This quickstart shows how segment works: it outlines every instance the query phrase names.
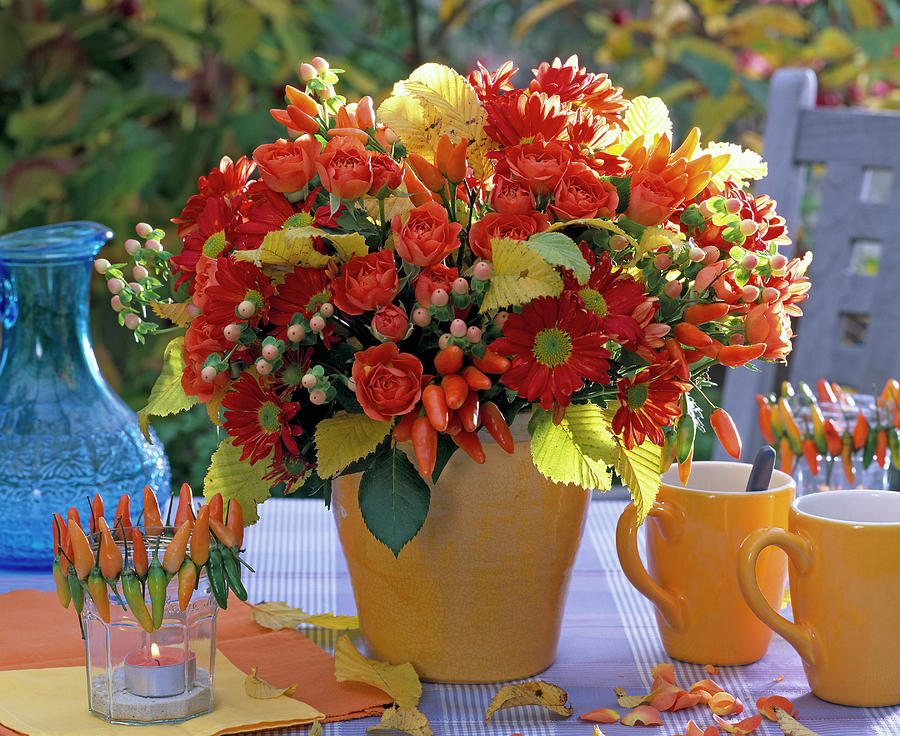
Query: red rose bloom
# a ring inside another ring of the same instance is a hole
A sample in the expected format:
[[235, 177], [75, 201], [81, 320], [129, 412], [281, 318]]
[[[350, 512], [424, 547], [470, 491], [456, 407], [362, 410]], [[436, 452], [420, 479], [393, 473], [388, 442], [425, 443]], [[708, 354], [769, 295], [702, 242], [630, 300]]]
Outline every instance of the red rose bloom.
[[547, 229], [548, 223], [546, 216], [538, 212], [533, 212], [529, 214], [515, 214], [489, 213], [470, 227], [469, 243], [474, 254], [480, 258], [491, 258], [491, 239], [498, 238], [509, 238], [525, 241], [537, 232], [541, 232]]
[[502, 176], [506, 174], [505, 169], [526, 181], [531, 191], [538, 195], [548, 194], [555, 189], [573, 157], [571, 149], [557, 141], [545, 142], [539, 138], [532, 142], [508, 147], [488, 155], [492, 158], [499, 158], [498, 167]]
[[338, 136], [329, 141], [322, 152], [314, 160], [323, 188], [342, 199], [348, 200], [357, 199], [367, 193], [372, 185], [373, 171], [370, 152], [356, 139], [344, 136]]
[[603, 180], [593, 169], [586, 165], [578, 163], [572, 163], [554, 190], [554, 202], [549, 207], [556, 219], [560, 221], [600, 217], [613, 217], [619, 202], [616, 188], [608, 181]]
[[260, 145], [254, 150], [253, 158], [257, 165], [261, 176], [266, 185], [275, 192], [293, 192], [303, 189], [316, 173], [315, 158], [320, 152], [320, 145], [311, 135], [304, 135], [293, 141], [280, 139], [274, 143]]
[[673, 192], [664, 178], [658, 174], [645, 170], [634, 174], [631, 180], [629, 205], [625, 214], [630, 219], [639, 224], [646, 226], [654, 226], [665, 222], [674, 211], [683, 201], [683, 196], [679, 193]]
[[411, 354], [401, 353], [395, 343], [388, 342], [356, 353], [351, 373], [356, 385], [356, 397], [367, 416], [377, 421], [388, 421], [391, 417], [405, 414], [411, 411], [421, 398], [421, 388], [423, 367], [418, 358]]
[[371, 166], [373, 174], [372, 182], [368, 191], [369, 195], [376, 196], [384, 189], [391, 190], [399, 188], [403, 180], [403, 171], [397, 162], [387, 154], [383, 153], [375, 153], [371, 155]]
[[524, 214], [535, 211], [536, 207], [535, 198], [529, 187], [522, 180], [514, 180], [502, 175], [496, 175], [493, 180], [493, 187], [490, 194], [490, 206], [498, 212], [506, 214]]
[[399, 280], [392, 251], [384, 250], [371, 253], [365, 256], [353, 258], [342, 267], [341, 275], [332, 280], [331, 284], [335, 306], [348, 315], [359, 315], [366, 311], [373, 311], [380, 307], [391, 303], [398, 290]]
[[431, 297], [434, 291], [439, 288], [444, 289], [449, 294], [452, 288], [453, 283], [458, 277], [458, 269], [448, 267], [440, 263], [433, 266], [423, 269], [414, 281], [416, 302], [427, 309], [431, 304]]
[[400, 307], [394, 304], [389, 304], [378, 309], [373, 317], [371, 324], [372, 331], [376, 338], [382, 341], [396, 342], [404, 339], [409, 331], [409, 318], [405, 311]]
[[437, 202], [429, 202], [412, 209], [404, 223], [400, 214], [395, 215], [391, 223], [396, 250], [403, 259], [415, 265], [424, 266], [431, 266], [440, 262], [451, 252], [459, 246], [459, 234], [463, 226], [458, 223], [450, 223], [446, 210]]

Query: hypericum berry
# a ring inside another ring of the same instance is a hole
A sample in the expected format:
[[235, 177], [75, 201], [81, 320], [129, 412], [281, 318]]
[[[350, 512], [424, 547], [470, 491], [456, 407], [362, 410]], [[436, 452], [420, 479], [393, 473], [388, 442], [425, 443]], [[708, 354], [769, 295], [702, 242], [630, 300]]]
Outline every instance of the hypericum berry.
[[139, 222], [135, 227], [136, 234], [142, 238], [147, 238], [153, 230], [152, 226], [147, 223], [143, 222]]
[[355, 380], [351, 377], [349, 377], [347, 381], [347, 387], [350, 391], [355, 392], [357, 388], [357, 385]]
[[424, 327], [431, 323], [431, 318], [427, 310], [421, 307], [417, 307], [412, 312], [412, 319], [414, 323], [420, 327]]
[[742, 203], [740, 199], [734, 198], [730, 198], [726, 200], [725, 205], [726, 212], [733, 215], [741, 211], [742, 207]]
[[444, 307], [449, 301], [449, 295], [446, 290], [439, 288], [432, 293], [431, 298], [432, 304], [438, 307]]
[[105, 274], [111, 265], [110, 261], [104, 258], [97, 258], [94, 262], [94, 267], [98, 274]]
[[193, 303], [189, 303], [187, 307], [187, 311], [190, 317], [196, 317], [201, 313], [201, 309]]
[[310, 402], [315, 405], [319, 405], [324, 404], [326, 400], [326, 396], [325, 392], [321, 389], [316, 389], [310, 392]]
[[498, 328], [502, 330], [505, 324], [509, 317], [509, 313], [505, 311], [501, 311], [494, 317], [494, 323]]
[[131, 330], [135, 330], [140, 325], [142, 321], [138, 314], [132, 312], [125, 315], [124, 323], [127, 328]]
[[331, 303], [325, 302], [320, 305], [318, 310], [321, 315], [326, 319], [332, 317], [334, 313], [334, 308]]
[[211, 383], [214, 381], [218, 374], [218, 372], [216, 368], [212, 366], [205, 366], [201, 371], [201, 378], [204, 382]]
[[296, 343], [302, 341], [306, 335], [305, 327], [301, 324], [295, 324], [287, 327], [287, 336], [289, 340]]
[[776, 289], [772, 287], [765, 287], [762, 292], [762, 297], [765, 302], [773, 302], [777, 300], [780, 296], [780, 292]]
[[134, 256], [141, 247], [140, 243], [137, 239], [129, 238], [124, 243], [124, 249], [129, 255]]
[[321, 316], [317, 314], [311, 318], [309, 322], [311, 330], [315, 332], [322, 332], [325, 328], [325, 321]]
[[162, 252], [163, 248], [162, 244], [158, 240], [154, 239], [149, 239], [151, 240], [146, 241], [145, 247], [155, 252]]
[[733, 333], [729, 338], [728, 343], [731, 345], [743, 345], [746, 341], [745, 336], [739, 333]]
[[136, 282], [129, 282], [129, 286], [136, 294], [140, 294], [144, 289], [142, 285]]
[[711, 245], [703, 248], [705, 255], [703, 261], [705, 264], [709, 265], [718, 261], [720, 254], [720, 250], [716, 245]]
[[237, 308], [237, 312], [239, 316], [245, 319], [248, 319], [256, 313], [257, 307], [254, 301], [245, 299], [238, 304]]
[[780, 253], [776, 253], [770, 260], [770, 265], [773, 271], [779, 271], [785, 268], [787, 264], [787, 257]]
[[743, 301], [750, 303], [751, 302], [755, 302], [759, 295], [759, 288], [750, 284], [746, 284], [742, 289], [741, 297]]
[[449, 343], [452, 336], [448, 333], [443, 333], [439, 339], [438, 343], [439, 349], [443, 350]]
[[473, 274], [476, 279], [483, 280], [487, 280], [491, 278], [492, 274], [492, 266], [490, 262], [484, 261], [478, 261], [473, 268]]
[[117, 294], [111, 297], [110, 302], [111, 306], [114, 311], [119, 312], [125, 307], [121, 302], [120, 298]]
[[312, 64], [306, 63], [301, 63], [299, 66], [298, 73], [301, 80], [305, 82], [308, 82], [317, 77], [318, 73], [316, 69]]
[[460, 338], [466, 335], [467, 327], [465, 321], [461, 319], [454, 319], [451, 323], [450, 328], [450, 332], [452, 336]]
[[319, 97], [324, 100], [330, 99], [335, 96], [335, 91], [333, 86], [329, 84], [326, 84], [323, 89], [319, 90]]
[[312, 373], [307, 373], [301, 378], [301, 383], [304, 388], [310, 389], [314, 388], [318, 380], [316, 376]]
[[107, 287], [110, 292], [114, 294], [119, 294], [125, 287], [125, 283], [120, 279], [116, 278], [112, 278], [107, 281]]
[[280, 354], [276, 345], [271, 344], [263, 346], [262, 351], [262, 357], [269, 361], [273, 361], [277, 359]]
[[472, 326], [467, 329], [466, 334], [467, 341], [471, 343], [475, 344], [481, 341], [482, 337], [482, 330], [476, 326]]
[[702, 215], [707, 218], [712, 217], [716, 211], [712, 205], [712, 200], [704, 200], [699, 206], [699, 210]]
[[452, 288], [453, 292], [461, 295], [467, 293], [469, 289], [468, 281], [465, 278], [461, 277], [456, 279], [453, 283]]
[[741, 265], [744, 269], [749, 270], [753, 270], [759, 263], [759, 258], [753, 253], [748, 253], [741, 259]]
[[310, 64], [318, 73], [324, 73], [329, 70], [330, 66], [327, 60], [320, 56], [316, 56], [311, 59]]
[[654, 261], [654, 266], [659, 270], [667, 270], [672, 264], [672, 259], [668, 254], [662, 253], [655, 256]]
[[682, 288], [681, 281], [673, 280], [668, 282], [665, 286], [663, 290], [665, 295], [671, 298], [676, 298], [680, 296]]
[[269, 375], [273, 369], [273, 365], [263, 358], [261, 358], [256, 361], [255, 366], [258, 374], [264, 376]]
[[689, 257], [692, 262], [698, 262], [703, 261], [706, 255], [704, 251], [697, 246], [691, 246], [689, 253]]
[[628, 240], [621, 235], [615, 233], [609, 240], [609, 245], [612, 250], [619, 251], [624, 250], [628, 245]]
[[740, 225], [740, 230], [743, 235], [748, 237], [756, 233], [758, 229], [758, 225], [754, 220], [750, 219], [742, 219]]
[[236, 342], [240, 338], [242, 331], [240, 326], [234, 323], [226, 325], [223, 329], [223, 333], [226, 339], [232, 342]]
[[132, 270], [133, 276], [137, 281], [141, 281], [147, 278], [149, 274], [148, 270], [144, 266], [140, 265], [136, 265]]

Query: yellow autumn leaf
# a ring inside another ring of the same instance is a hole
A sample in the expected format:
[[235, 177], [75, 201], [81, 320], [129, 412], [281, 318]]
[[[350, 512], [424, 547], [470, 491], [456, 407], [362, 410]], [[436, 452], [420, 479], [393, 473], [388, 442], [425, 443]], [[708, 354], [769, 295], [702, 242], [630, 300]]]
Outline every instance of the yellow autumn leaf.
[[349, 414], [343, 411], [333, 417], [320, 421], [316, 428], [314, 438], [317, 456], [317, 474], [324, 479], [333, 477], [353, 462], [365, 457], [374, 451], [391, 430], [392, 421], [380, 422], [372, 419], [365, 414]]
[[532, 421], [531, 450], [534, 464], [540, 473], [551, 480], [562, 483], [573, 483], [583, 488], [608, 490], [611, 486], [611, 476], [608, 468], [616, 459], [617, 445], [611, 434], [608, 423], [599, 408], [592, 404], [568, 406], [565, 418], [557, 425], [552, 422], [552, 412], [537, 409]]
[[653, 696], [653, 692], [646, 695], [628, 695], [624, 687], [615, 687], [614, 692], [618, 705], [623, 708], [632, 709], [646, 703], [649, 703]]
[[672, 135], [672, 125], [667, 107], [661, 98], [657, 97], [650, 98], [642, 95], [632, 99], [624, 118], [625, 128], [616, 143], [624, 147], [640, 136], [644, 136], [646, 142], [651, 142], [658, 136], [666, 134]]
[[263, 478], [268, 471], [267, 462], [261, 461], [252, 464], [240, 461], [241, 448], [233, 445], [230, 437], [225, 437], [213, 454], [204, 482], [203, 493], [208, 502], [216, 492], [221, 494], [226, 505], [229, 499], [236, 499], [240, 504], [243, 511], [245, 525], [252, 525], [258, 520], [257, 504], [268, 499], [271, 486], [271, 482]]
[[504, 709], [527, 705], [537, 705], [564, 716], [570, 716], [574, 713], [572, 707], [566, 705], [568, 698], [567, 692], [557, 685], [539, 680], [504, 685], [492, 698], [485, 716], [485, 722], [490, 723], [495, 712]]
[[138, 423], [146, 441], [151, 442], [149, 431], [149, 420], [151, 416], [166, 416], [178, 413], [191, 407], [197, 403], [196, 396], [187, 396], [182, 388], [181, 379], [184, 366], [183, 358], [184, 336], [174, 338], [168, 343], [164, 351], [162, 371], [155, 381], [146, 405], [138, 413]]
[[280, 268], [293, 268], [299, 266], [311, 268], [324, 268], [331, 262], [331, 257], [318, 252], [314, 248], [311, 234], [304, 232], [309, 229], [316, 230], [308, 226], [274, 231], [267, 234], [260, 247], [254, 250], [235, 251], [234, 257], [241, 260], [247, 260], [259, 266], [274, 266]]
[[[638, 525], [643, 522], [652, 506], [660, 487], [660, 468], [661, 447], [647, 440], [630, 450], [626, 448], [621, 436], [613, 435], [619, 447], [614, 468], [630, 492], [636, 508]], [[618, 402], [612, 401], [605, 411], [606, 417], [612, 427], [612, 420], [619, 407]]]
[[607, 230], [615, 234], [620, 235], [626, 239], [630, 245], [638, 249], [639, 245], [635, 239], [619, 226], [607, 220], [600, 218], [590, 218], [586, 219], [580, 219], [563, 222], [561, 221], [553, 224], [547, 229], [550, 231], [556, 231], [572, 225], [583, 225], [591, 228]]
[[395, 665], [366, 658], [356, 650], [347, 634], [340, 636], [335, 647], [334, 655], [335, 665], [335, 678], [340, 682], [348, 681], [365, 683], [384, 691], [399, 708], [416, 708], [422, 693], [422, 686], [417, 674], [410, 663]]
[[258, 677], [258, 667], [253, 666], [246, 677], [244, 683], [245, 691], [249, 697], [257, 699], [270, 699], [279, 697], [284, 695], [289, 696], [295, 692], [298, 686], [295, 682], [286, 688], [279, 688]]
[[309, 614], [301, 609], [292, 607], [283, 602], [266, 602], [250, 606], [250, 619], [261, 626], [274, 630], [289, 629], [295, 629], [302, 624], [310, 625], [333, 630], [349, 630], [359, 628], [358, 616], [337, 615], [332, 613], [320, 614]]
[[414, 736], [433, 736], [433, 731], [430, 726], [427, 716], [416, 708], [410, 707], [392, 707], [385, 709], [380, 724], [366, 728], [367, 733], [377, 736], [400, 736], [405, 733]]
[[673, 248], [677, 254], [685, 245], [685, 242], [679, 234], [665, 228], [659, 227], [648, 227], [644, 231], [634, 254], [627, 267], [633, 267], [646, 256], [657, 249], [664, 246]]
[[572, 4], [575, 0], [544, 0], [531, 7], [519, 17], [512, 29], [511, 36], [514, 41], [520, 41], [533, 27], [552, 14]]
[[491, 240], [493, 271], [493, 275], [481, 306], [481, 312], [523, 304], [542, 296], [557, 296], [562, 292], [563, 281], [558, 272], [534, 250], [522, 241], [506, 238]]
[[778, 706], [774, 706], [773, 710], [776, 716], [777, 722], [782, 731], [785, 736], [818, 736], [820, 735], [800, 723], [788, 713]]
[[172, 302], [168, 303], [155, 301], [150, 302], [151, 310], [158, 316], [171, 322], [177, 326], [183, 328], [187, 328], [191, 320], [191, 316], [188, 312], [188, 307], [191, 302], [189, 299], [183, 302]]
[[757, 152], [743, 148], [737, 144], [724, 142], [712, 142], [702, 149], [698, 150], [696, 155], [710, 154], [714, 157], [721, 154], [728, 154], [730, 158], [726, 166], [713, 177], [710, 183], [722, 189], [726, 181], [731, 181], [741, 188], [745, 187], [748, 181], [761, 179], [767, 175], [767, 164]]

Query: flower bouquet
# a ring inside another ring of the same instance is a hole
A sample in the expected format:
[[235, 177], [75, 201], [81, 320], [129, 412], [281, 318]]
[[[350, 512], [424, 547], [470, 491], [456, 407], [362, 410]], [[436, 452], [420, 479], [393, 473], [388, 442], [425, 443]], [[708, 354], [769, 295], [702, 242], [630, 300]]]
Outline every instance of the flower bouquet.
[[[606, 75], [587, 72], [574, 57], [541, 64], [523, 89], [514, 87], [511, 61], [492, 72], [480, 65], [466, 78], [442, 64], [425, 64], [395, 86], [376, 111], [371, 96], [350, 103], [333, 89], [340, 73], [319, 56], [298, 69], [305, 88], [285, 87], [284, 107], [270, 110], [281, 136], [236, 161], [226, 157], [200, 183], [177, 218], [178, 253], [163, 249], [163, 232], [143, 222], [125, 246], [136, 261], [129, 284], [120, 265], [100, 259], [120, 321], [140, 339], [158, 327], [146, 320], [150, 310], [187, 331], [166, 348], [163, 370], [141, 415], [143, 421], [203, 403], [226, 434], [212, 458], [204, 491], [238, 499], [250, 523], [272, 487], [329, 494], [332, 477], [362, 472], [358, 497], [368, 530], [397, 555], [426, 521], [430, 489], [457, 450], [482, 464], [487, 436], [509, 453], [515, 448], [509, 425], [525, 412], [534, 464], [547, 479], [593, 489], [609, 489], [613, 468], [629, 488], [643, 519], [659, 487], [659, 475], [675, 458], [688, 474], [699, 411], [690, 393], [702, 398], [710, 365], [741, 366], [754, 359], [783, 360], [791, 348], [791, 323], [809, 287], [805, 274], [809, 258], [788, 260], [778, 249], [790, 240], [770, 198], [747, 193], [747, 183], [766, 174], [760, 156], [729, 143], [702, 143], [696, 128], [673, 151], [671, 122], [661, 99], [626, 99]], [[717, 408], [710, 422], [728, 451], [738, 456], [741, 443], [727, 414]]]

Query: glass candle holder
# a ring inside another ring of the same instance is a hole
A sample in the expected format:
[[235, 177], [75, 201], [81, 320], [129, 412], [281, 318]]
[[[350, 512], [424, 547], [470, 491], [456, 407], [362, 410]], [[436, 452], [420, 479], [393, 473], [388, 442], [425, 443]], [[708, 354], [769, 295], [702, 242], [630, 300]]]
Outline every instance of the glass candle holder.
[[[113, 591], [109, 590], [110, 622], [103, 621], [90, 597], [86, 596], [83, 614], [85, 641], [88, 707], [93, 714], [111, 723], [125, 724], [178, 723], [209, 712], [213, 709], [216, 616], [218, 609], [205, 574], [199, 574], [197, 585], [184, 611], [179, 606], [177, 574], [168, 584], [161, 627], [147, 633], [129, 608], [124, 609]], [[148, 550], [156, 548], [156, 537], [147, 537]], [[145, 591], [145, 603], [151, 611], [150, 594]], [[160, 558], [168, 540], [164, 537], [160, 544]]]

